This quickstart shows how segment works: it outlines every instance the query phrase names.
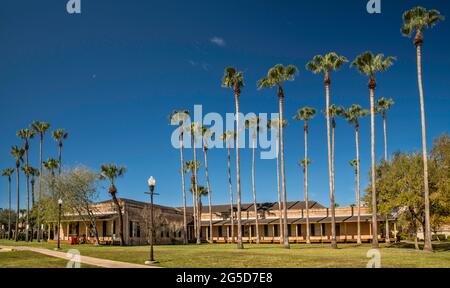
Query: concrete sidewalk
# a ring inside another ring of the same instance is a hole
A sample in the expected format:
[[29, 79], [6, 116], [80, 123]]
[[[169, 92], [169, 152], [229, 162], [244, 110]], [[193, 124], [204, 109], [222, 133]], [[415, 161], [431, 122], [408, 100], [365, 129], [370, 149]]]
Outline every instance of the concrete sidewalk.
[[[106, 268], [158, 268], [160, 267], [144, 265], [123, 262], [103, 259], [80, 255], [80, 262], [84, 264]], [[22, 246], [0, 246], [1, 249], [9, 249], [13, 251], [30, 251], [50, 256], [58, 258], [65, 259], [69, 261], [73, 259], [67, 255], [67, 252], [55, 251], [47, 249], [41, 248], [30, 247]]]

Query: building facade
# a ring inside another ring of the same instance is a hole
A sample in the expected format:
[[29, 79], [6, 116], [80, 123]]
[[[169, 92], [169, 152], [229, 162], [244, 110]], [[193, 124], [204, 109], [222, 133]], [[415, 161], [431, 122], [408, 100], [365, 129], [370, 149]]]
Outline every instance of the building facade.
[[[237, 240], [237, 207], [233, 206], [233, 214], [229, 205], [212, 205], [210, 215], [208, 206], [203, 206], [201, 216], [201, 238], [202, 242], [221, 243], [233, 243], [232, 229]], [[149, 243], [149, 237], [151, 229], [150, 220], [150, 204], [127, 199], [118, 199], [122, 210], [124, 230], [124, 240], [127, 245], [145, 245]], [[183, 244], [183, 208], [177, 208], [154, 205], [155, 244]], [[92, 209], [93, 216], [98, 233], [100, 244], [111, 245], [119, 243], [119, 215], [112, 201], [106, 201], [95, 204]], [[61, 241], [69, 243], [75, 242], [80, 243], [96, 243], [92, 222], [83, 215], [63, 215], [59, 231]], [[280, 220], [281, 212], [277, 203], [261, 203], [257, 205], [260, 239], [261, 243], [279, 243], [281, 239], [281, 232], [282, 226]], [[310, 240], [314, 243], [323, 243], [331, 241], [331, 215], [330, 209], [314, 201], [309, 201]], [[306, 207], [303, 201], [288, 202], [288, 236], [291, 243], [306, 243]], [[357, 207], [335, 208], [336, 214], [336, 234], [338, 242], [357, 242]], [[256, 217], [253, 204], [242, 204], [241, 208], [242, 238], [244, 242], [251, 243], [256, 241]], [[372, 238], [372, 217], [368, 207], [361, 207], [361, 237], [363, 242], [369, 242]], [[195, 242], [193, 207], [187, 207], [188, 230], [187, 235], [189, 241]], [[379, 217], [378, 222], [378, 237], [380, 241], [386, 240], [385, 225], [386, 219]], [[48, 228], [49, 241], [57, 241], [57, 223], [51, 223]], [[389, 219], [390, 225], [389, 237], [391, 241], [395, 241], [396, 229], [395, 219]], [[210, 238], [210, 218], [212, 218], [212, 238]], [[231, 216], [234, 221], [234, 230], [231, 225]]]

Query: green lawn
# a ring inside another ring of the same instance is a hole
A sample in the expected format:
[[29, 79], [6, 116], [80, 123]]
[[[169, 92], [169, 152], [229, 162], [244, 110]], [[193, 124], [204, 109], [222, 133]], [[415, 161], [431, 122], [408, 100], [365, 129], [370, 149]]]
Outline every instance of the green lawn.
[[[159, 267], [217, 267], [221, 268], [260, 267], [359, 267], [365, 267], [368, 261], [366, 254], [371, 247], [367, 244], [359, 246], [352, 244], [340, 244], [338, 249], [334, 250], [325, 244], [308, 245], [296, 244], [292, 245], [290, 250], [284, 249], [278, 245], [246, 245], [244, 250], [235, 250], [235, 245], [227, 244], [205, 244], [199, 245], [155, 246], [155, 258], [160, 262]], [[410, 244], [381, 245], [381, 267], [443, 267], [450, 268], [450, 243], [446, 243], [435, 243], [435, 253], [429, 253], [414, 250]], [[74, 248], [78, 249], [82, 255], [141, 264], [148, 259], [149, 247], [142, 246], [138, 247], [131, 247], [79, 245], [78, 246], [62, 245], [63, 250]], [[55, 245], [42, 244], [34, 242], [28, 245], [53, 249]], [[11, 241], [0, 240], [0, 245], [16, 245], [16, 243]], [[25, 242], [19, 242], [17, 245], [26, 245]], [[2, 259], [0, 254], [0, 267], [2, 267]]]
[[[29, 251], [16, 251], [12, 252], [0, 252], [0, 268], [65, 268], [67, 264], [67, 260], [52, 257]], [[88, 268], [92, 267], [92, 266], [81, 264], [81, 268]]]

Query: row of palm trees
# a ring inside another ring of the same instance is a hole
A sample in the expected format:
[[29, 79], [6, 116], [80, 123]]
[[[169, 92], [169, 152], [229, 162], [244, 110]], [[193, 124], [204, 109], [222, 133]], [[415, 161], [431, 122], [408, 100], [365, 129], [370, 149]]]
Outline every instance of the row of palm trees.
[[[387, 162], [386, 112], [393, 104], [393, 100], [381, 98], [378, 102], [378, 106], [375, 105], [375, 92], [377, 85], [376, 74], [387, 71], [394, 63], [397, 58], [367, 51], [359, 55], [352, 61], [350, 66], [355, 68], [362, 74], [368, 77], [369, 100], [370, 106], [369, 110], [362, 109], [360, 105], [354, 105], [346, 111], [334, 105], [330, 105], [331, 93], [331, 73], [339, 70], [344, 64], [348, 62], [347, 58], [334, 52], [316, 56], [306, 64], [306, 69], [315, 74], [322, 74], [324, 78], [326, 108], [325, 109], [327, 133], [328, 165], [331, 215], [331, 246], [337, 249], [335, 220], [334, 149], [334, 133], [336, 125], [335, 118], [342, 114], [355, 129], [356, 159], [350, 162], [356, 173], [356, 183], [358, 210], [358, 223], [360, 213], [360, 175], [359, 146], [359, 119], [370, 113], [371, 129], [371, 196], [373, 236], [372, 243], [374, 248], [378, 248], [377, 201], [375, 174], [375, 113], [381, 113], [383, 117], [384, 139], [385, 152], [383, 157]], [[422, 144], [424, 164], [425, 230], [425, 243], [424, 250], [432, 251], [431, 240], [427, 157], [425, 119], [421, 69], [421, 48], [423, 44], [423, 33], [425, 29], [430, 28], [445, 18], [436, 10], [428, 10], [422, 7], [416, 7], [403, 13], [403, 24], [401, 31], [404, 36], [410, 37], [415, 33], [414, 43], [416, 47], [422, 130]], [[284, 114], [283, 108], [285, 93], [284, 86], [285, 82], [293, 81], [298, 71], [296, 66], [279, 64], [268, 70], [266, 76], [257, 82], [257, 89], [270, 88], [277, 88], [279, 112], [279, 118], [276, 124], [280, 146], [281, 158], [281, 202], [282, 216], [280, 220], [283, 228], [281, 234], [284, 247], [289, 248], [287, 224], [287, 205], [284, 152]], [[242, 250], [241, 207], [241, 191], [239, 145], [239, 127], [236, 127], [235, 132], [227, 132], [221, 137], [226, 141], [228, 150], [228, 175], [230, 186], [230, 212], [233, 216], [233, 197], [232, 193], [229, 143], [231, 139], [235, 140], [237, 200], [237, 247]], [[227, 67], [224, 72], [222, 80], [222, 87], [232, 89], [235, 105], [236, 125], [239, 126], [240, 108], [239, 101], [244, 83], [244, 74], [233, 67]], [[307, 142], [308, 122], [316, 112], [312, 108], [306, 107], [298, 111], [295, 119], [304, 121], [305, 147], [305, 158], [299, 163], [304, 167], [305, 177], [305, 201], [308, 202], [307, 187], [307, 168], [310, 162], [307, 152]], [[180, 127], [180, 145], [182, 169], [182, 188], [184, 200], [185, 221], [184, 225], [186, 230], [186, 194], [184, 188], [183, 134], [183, 119], [179, 119]], [[193, 197], [198, 197], [197, 165], [195, 141], [195, 135], [192, 139], [194, 145], [193, 178]], [[256, 205], [256, 194], [254, 182], [254, 146], [252, 146], [252, 189], [254, 202]], [[199, 242], [200, 221], [196, 220], [196, 235]], [[193, 123], [191, 129], [198, 129], [199, 123]], [[196, 210], [200, 209], [194, 205], [194, 214], [199, 220]], [[358, 225], [358, 242], [360, 242], [360, 225]], [[184, 115], [177, 110], [175, 114]], [[278, 173], [278, 155], [277, 157], [277, 175]], [[208, 183], [208, 194], [210, 192]], [[233, 217], [231, 218], [233, 228]]]
[[[17, 131], [17, 137], [23, 141], [22, 145], [13, 145], [10, 152], [15, 161], [15, 168], [4, 168], [1, 175], [8, 178], [9, 217], [8, 222], [8, 237], [10, 240], [12, 236], [11, 225], [11, 177], [16, 172], [17, 202], [16, 211], [20, 211], [20, 170], [24, 173], [26, 180], [26, 228], [25, 241], [33, 241], [33, 237], [29, 237], [31, 225], [30, 224], [30, 205], [37, 208], [37, 241], [41, 241], [41, 217], [40, 212], [41, 208], [39, 202], [42, 197], [42, 185], [43, 167], [52, 175], [55, 175], [55, 170], [59, 169], [59, 173], [61, 173], [62, 153], [63, 141], [68, 138], [68, 133], [63, 129], [57, 129], [52, 132], [52, 138], [56, 141], [58, 149], [58, 159], [50, 158], [46, 161], [43, 161], [43, 145], [46, 135], [50, 128], [50, 123], [42, 121], [33, 121], [29, 127]], [[30, 149], [30, 142], [37, 134], [39, 137], [39, 169], [30, 165], [29, 153]], [[14, 238], [18, 242], [19, 223], [18, 218], [20, 213], [16, 214], [15, 234]], [[35, 193], [35, 180], [38, 176], [38, 194]], [[31, 187], [31, 204], [30, 201], [30, 185]]]

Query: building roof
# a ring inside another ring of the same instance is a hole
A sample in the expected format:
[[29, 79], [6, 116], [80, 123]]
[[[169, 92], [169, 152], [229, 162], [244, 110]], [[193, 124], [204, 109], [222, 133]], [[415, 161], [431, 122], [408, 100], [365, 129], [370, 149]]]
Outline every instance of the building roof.
[[[266, 202], [264, 203], [257, 203], [258, 211], [267, 211], [278, 210], [278, 202]], [[288, 201], [287, 206], [288, 210], [297, 210], [306, 209], [306, 203], [303, 201]], [[223, 204], [221, 205], [211, 205], [211, 209], [212, 213], [230, 213], [230, 204]], [[308, 201], [309, 209], [314, 209], [327, 208], [316, 201]], [[253, 211], [254, 207], [253, 202], [249, 204], [241, 204], [241, 211], [244, 212], [249, 211]], [[202, 205], [202, 213], [209, 213], [209, 205]], [[193, 206], [186, 207], [186, 210], [191, 213], [193, 212], [193, 208]], [[234, 204], [233, 207], [234, 211], [237, 211], [237, 204]], [[183, 209], [183, 207], [178, 207], [178, 209]]]

